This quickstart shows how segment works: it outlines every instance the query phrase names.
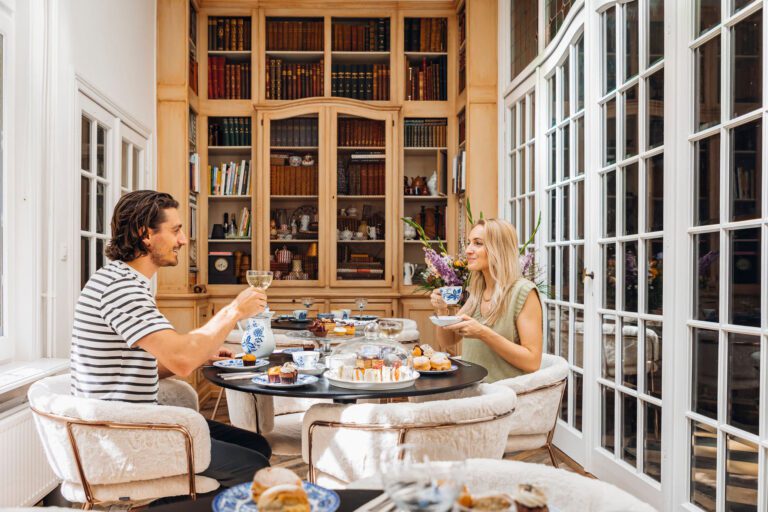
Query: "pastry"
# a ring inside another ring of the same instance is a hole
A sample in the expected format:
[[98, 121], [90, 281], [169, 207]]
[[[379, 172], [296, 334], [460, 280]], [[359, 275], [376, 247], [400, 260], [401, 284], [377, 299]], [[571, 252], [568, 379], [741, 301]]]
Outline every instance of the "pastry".
[[[507, 511], [511, 510], [514, 502], [511, 497], [505, 494], [495, 494], [471, 498], [471, 510], [478, 511], [488, 512]], [[520, 508], [517, 509], [519, 512]]]
[[434, 355], [435, 351], [429, 344], [421, 344], [420, 347], [423, 355], [429, 358], [430, 358]]
[[451, 366], [451, 363], [447, 356], [444, 353], [436, 352], [430, 359], [431, 370], [440, 371], [450, 370]]
[[319, 320], [314, 320], [312, 324], [308, 328], [309, 331], [316, 336], [321, 337], [325, 337], [327, 334], [326, 324]]
[[457, 499], [457, 503], [461, 506], [467, 508], [472, 508], [472, 498], [470, 494], [466, 485], [463, 485], [460, 493]]
[[281, 384], [293, 384], [296, 382], [298, 375], [298, 370], [295, 364], [290, 362], [287, 362], [280, 367], [279, 375]]
[[306, 493], [301, 485], [284, 484], [271, 487], [262, 493], [257, 502], [258, 510], [262, 512], [272, 511], [279, 512], [310, 512], [310, 505]]
[[272, 487], [285, 484], [301, 486], [301, 479], [292, 471], [288, 469], [279, 467], [269, 467], [258, 470], [254, 476], [251, 488], [252, 496], [254, 501], [258, 501], [263, 492]]
[[414, 369], [421, 371], [430, 371], [431, 367], [430, 359], [425, 356], [417, 356], [419, 357], [414, 357], [413, 362]]
[[424, 354], [423, 353], [419, 345], [415, 345], [413, 349], [412, 350], [412, 355], [415, 357], [421, 356]]
[[248, 353], [242, 356], [243, 366], [254, 366], [256, 361], [256, 356], [253, 354]]
[[346, 327], [342, 326], [337, 326], [329, 333], [335, 336], [345, 336], [347, 333]]
[[347, 335], [354, 336], [356, 331], [354, 325], [347, 325], [345, 328], [345, 334]]
[[280, 372], [280, 366], [274, 366], [269, 368], [267, 372], [268, 380], [271, 383], [281, 383]]
[[529, 484], [520, 484], [518, 487], [517, 492], [514, 498], [515, 503], [519, 512], [546, 512], [549, 510], [547, 504], [547, 498], [541, 490]]

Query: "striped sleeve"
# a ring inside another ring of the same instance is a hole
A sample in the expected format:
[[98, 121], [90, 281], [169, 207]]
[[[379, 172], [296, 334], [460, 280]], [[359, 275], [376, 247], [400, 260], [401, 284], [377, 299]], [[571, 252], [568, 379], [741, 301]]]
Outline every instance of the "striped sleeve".
[[151, 333], [163, 330], [173, 330], [172, 326], [158, 309], [149, 291], [136, 281], [129, 279], [121, 279], [113, 282], [105, 290], [101, 297], [100, 306], [100, 313], [104, 321], [132, 348], [135, 343]]

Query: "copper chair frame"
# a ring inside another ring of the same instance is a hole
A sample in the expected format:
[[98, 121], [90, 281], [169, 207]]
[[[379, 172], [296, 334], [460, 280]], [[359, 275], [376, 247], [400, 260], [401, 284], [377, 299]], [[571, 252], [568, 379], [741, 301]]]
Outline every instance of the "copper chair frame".
[[415, 423], [399, 425], [387, 424], [376, 424], [344, 423], [336, 421], [316, 420], [311, 423], [308, 428], [308, 448], [309, 458], [308, 463], [310, 483], [316, 483], [316, 469], [313, 458], [313, 440], [314, 430], [318, 427], [322, 427], [384, 432], [387, 431], [393, 431], [398, 432], [398, 444], [404, 443], [407, 433], [415, 430], [438, 429], [452, 428], [475, 424], [492, 422], [509, 416], [514, 413], [515, 408], [512, 409], [502, 414], [498, 414], [493, 416], [466, 420], [462, 420], [449, 423]]
[[41, 417], [65, 424], [67, 432], [86, 500], [81, 509], [90, 511], [94, 506], [112, 502], [97, 501], [94, 497], [91, 485], [86, 476], [74, 432], [72, 426], [77, 426], [124, 430], [148, 430], [173, 431], [181, 433], [184, 437], [187, 462], [187, 473], [189, 485], [189, 496], [193, 501], [197, 497], [195, 481], [193, 439], [188, 429], [179, 424], [129, 423], [106, 421], [84, 420], [44, 412], [30, 406], [32, 412]]
[[559, 467], [553, 447], [552, 442], [559, 417], [559, 413], [564, 395], [568, 378], [566, 377], [561, 380], [532, 389], [517, 393], [518, 398], [524, 396], [532, 394], [536, 392], [542, 391], [560, 386], [561, 390], [560, 400], [558, 402], [557, 412], [555, 416], [554, 424], [547, 434], [545, 445], [548, 451], [552, 465], [556, 468]]

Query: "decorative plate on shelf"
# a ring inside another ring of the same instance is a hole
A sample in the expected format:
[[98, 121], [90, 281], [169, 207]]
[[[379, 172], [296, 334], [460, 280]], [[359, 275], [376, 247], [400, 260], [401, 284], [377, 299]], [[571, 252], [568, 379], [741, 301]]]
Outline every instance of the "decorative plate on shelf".
[[257, 359], [254, 365], [246, 366], [241, 359], [228, 359], [226, 360], [213, 361], [213, 366], [229, 371], [252, 371], [255, 369], [261, 368], [269, 365], [269, 361], [265, 359]]
[[[227, 489], [218, 494], [214, 499], [212, 506], [213, 512], [258, 512], [258, 508], [256, 504], [252, 499], [251, 490], [251, 482], [246, 482]], [[335, 512], [338, 508], [340, 504], [340, 499], [337, 493], [329, 489], [307, 482], [301, 482], [310, 503], [310, 508], [312, 512]]]
[[268, 376], [265, 374], [255, 376], [250, 380], [255, 384], [267, 387], [276, 388], [294, 388], [312, 384], [318, 382], [318, 377], [312, 375], [300, 374], [297, 377], [296, 382], [291, 384], [285, 383], [275, 383], [269, 382]]

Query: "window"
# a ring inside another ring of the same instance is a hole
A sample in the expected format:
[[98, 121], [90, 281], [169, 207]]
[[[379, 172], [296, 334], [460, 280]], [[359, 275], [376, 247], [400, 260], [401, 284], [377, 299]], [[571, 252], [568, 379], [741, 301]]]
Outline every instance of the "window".
[[561, 27], [569, 11], [576, 1], [577, 0], [546, 0], [546, 13], [547, 43], [551, 42]]
[[536, 226], [538, 214], [536, 209], [535, 192], [535, 93], [531, 91], [507, 109], [508, 137], [508, 191], [509, 195], [508, 202], [509, 213], [508, 217], [517, 229], [521, 245], [530, 238]]
[[545, 191], [549, 220], [545, 248], [548, 263], [550, 295], [544, 299], [547, 324], [546, 351], [561, 356], [569, 362], [570, 370], [565, 394], [561, 406], [560, 419], [576, 431], [582, 432], [584, 356], [584, 288], [581, 276], [584, 266], [584, 201], [585, 195], [584, 140], [584, 39], [582, 35], [568, 47], [563, 59], [547, 81], [549, 127], [546, 132], [548, 142], [549, 166]]
[[765, 286], [763, 249], [767, 232], [762, 195], [767, 185], [763, 171], [765, 152], [762, 139], [767, 118], [762, 78], [766, 61], [763, 50], [764, 2], [741, 0], [726, 3], [698, 0], [694, 6], [696, 23], [691, 45], [695, 79], [693, 101], [694, 122], [689, 140], [693, 154], [691, 180], [694, 210], [688, 230], [688, 257], [692, 267], [692, 315], [687, 321], [690, 362], [690, 397], [684, 408], [687, 421], [689, 467], [682, 483], [688, 490], [688, 501], [702, 510], [758, 510], [759, 482], [767, 482], [766, 465], [759, 462], [768, 455], [768, 431], [759, 427], [766, 394], [760, 392], [766, 346]]
[[510, 78], [512, 79], [526, 67], [536, 56], [538, 52], [538, 20], [539, 0], [511, 0], [510, 40], [511, 70]]
[[5, 221], [6, 217], [5, 212], [5, 170], [4, 166], [5, 158], [5, 142], [6, 138], [4, 130], [4, 117], [5, 111], [4, 107], [5, 99], [3, 87], [5, 74], [4, 59], [4, 38], [0, 33], [0, 338], [4, 337], [6, 329], [5, 320], [6, 290], [4, 274], [5, 270]]

